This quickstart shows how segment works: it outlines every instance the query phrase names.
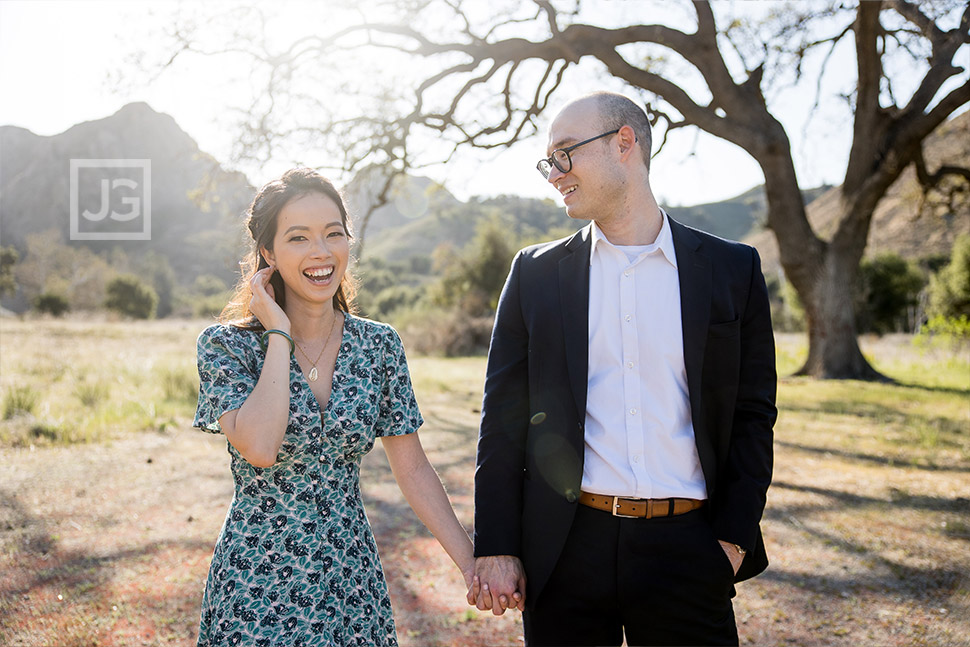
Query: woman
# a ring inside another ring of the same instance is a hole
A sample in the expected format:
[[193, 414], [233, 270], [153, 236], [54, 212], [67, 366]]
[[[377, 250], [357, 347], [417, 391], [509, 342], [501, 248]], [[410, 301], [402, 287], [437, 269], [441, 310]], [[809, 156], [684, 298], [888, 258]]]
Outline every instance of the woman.
[[397, 645], [390, 602], [374, 539], [362, 506], [359, 485], [359, 463], [380, 436], [395, 478], [408, 502], [460, 568], [468, 586], [473, 580], [474, 561], [471, 542], [455, 515], [439, 479], [426, 458], [416, 432], [423, 421], [415, 400], [401, 340], [390, 326], [355, 317], [350, 313], [349, 238], [347, 213], [339, 193], [329, 181], [310, 169], [295, 169], [261, 188], [249, 209], [248, 226], [254, 245], [236, 294], [217, 324], [204, 330], [198, 340], [200, 396], [194, 425], [206, 431], [223, 433], [228, 439], [235, 492], [214, 553], [204, 593], [199, 645]]

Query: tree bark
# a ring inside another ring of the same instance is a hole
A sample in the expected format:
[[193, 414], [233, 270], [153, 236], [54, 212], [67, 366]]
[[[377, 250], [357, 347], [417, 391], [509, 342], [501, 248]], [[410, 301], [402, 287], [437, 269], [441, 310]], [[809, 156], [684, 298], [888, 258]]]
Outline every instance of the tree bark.
[[863, 355], [858, 343], [854, 303], [854, 288], [859, 266], [858, 260], [853, 261], [844, 253], [835, 252], [830, 246], [821, 262], [820, 273], [812, 286], [811, 297], [803, 304], [807, 318], [809, 338], [809, 354], [805, 364], [794, 374], [826, 379], [888, 380], [872, 367]]

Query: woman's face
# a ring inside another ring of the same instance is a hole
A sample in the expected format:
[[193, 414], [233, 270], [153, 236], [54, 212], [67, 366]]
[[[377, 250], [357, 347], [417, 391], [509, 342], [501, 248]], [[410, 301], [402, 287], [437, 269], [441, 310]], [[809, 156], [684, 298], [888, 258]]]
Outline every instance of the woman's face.
[[272, 250], [264, 247], [260, 250], [267, 262], [278, 270], [286, 287], [286, 302], [291, 304], [293, 299], [312, 304], [330, 303], [337, 291], [348, 265], [349, 255], [349, 241], [337, 204], [325, 194], [313, 192], [293, 199], [284, 205], [278, 216], [277, 227]]

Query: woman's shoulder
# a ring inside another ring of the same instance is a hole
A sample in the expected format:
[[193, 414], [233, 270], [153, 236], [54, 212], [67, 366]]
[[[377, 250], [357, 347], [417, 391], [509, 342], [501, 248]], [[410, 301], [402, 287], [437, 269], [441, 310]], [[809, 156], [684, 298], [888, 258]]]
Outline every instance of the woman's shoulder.
[[369, 319], [348, 313], [344, 313], [346, 321], [345, 325], [352, 334], [359, 339], [374, 342], [382, 342], [385, 344], [399, 345], [401, 343], [399, 334], [390, 324]]
[[258, 345], [262, 329], [247, 326], [234, 323], [220, 323], [209, 325], [199, 334], [197, 342], [200, 347], [217, 345], [227, 347], [250, 347], [254, 343]]

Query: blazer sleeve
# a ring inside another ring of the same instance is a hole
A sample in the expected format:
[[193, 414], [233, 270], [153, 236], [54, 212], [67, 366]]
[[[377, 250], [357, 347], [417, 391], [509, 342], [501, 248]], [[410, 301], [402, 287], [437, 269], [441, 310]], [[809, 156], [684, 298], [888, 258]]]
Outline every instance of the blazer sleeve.
[[719, 486], [721, 491], [714, 515], [714, 529], [718, 538], [735, 543], [750, 551], [755, 549], [760, 537], [759, 525], [766, 503], [766, 495], [772, 476], [773, 446], [773, 426], [777, 416], [775, 402], [777, 381], [774, 344], [768, 295], [757, 252], [752, 248], [750, 283], [740, 325], [740, 372], [725, 474]]
[[475, 504], [474, 547], [476, 556], [501, 555], [521, 556], [523, 479], [525, 470], [525, 446], [528, 427], [529, 393], [528, 359], [529, 335], [523, 316], [520, 288], [521, 251], [514, 259], [499, 301], [489, 348], [475, 476]]

